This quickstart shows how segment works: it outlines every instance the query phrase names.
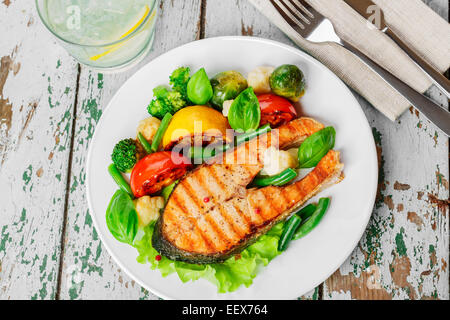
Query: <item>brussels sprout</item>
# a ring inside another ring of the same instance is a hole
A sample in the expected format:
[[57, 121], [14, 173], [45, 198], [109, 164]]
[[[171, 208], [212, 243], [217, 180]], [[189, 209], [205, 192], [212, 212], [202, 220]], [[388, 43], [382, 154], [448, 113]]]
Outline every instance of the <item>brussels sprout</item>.
[[280, 96], [285, 97], [295, 102], [297, 102], [304, 93], [305, 89], [305, 81], [304, 76], [302, 72], [297, 66], [293, 65], [282, 65], [275, 70], [270, 77], [270, 85], [273, 92], [274, 93]]
[[213, 97], [211, 101], [212, 105], [222, 111], [224, 101], [228, 100], [232, 100], [236, 98], [241, 92], [245, 90], [248, 86], [247, 80], [237, 71], [228, 71], [217, 74], [211, 81], [214, 92]]

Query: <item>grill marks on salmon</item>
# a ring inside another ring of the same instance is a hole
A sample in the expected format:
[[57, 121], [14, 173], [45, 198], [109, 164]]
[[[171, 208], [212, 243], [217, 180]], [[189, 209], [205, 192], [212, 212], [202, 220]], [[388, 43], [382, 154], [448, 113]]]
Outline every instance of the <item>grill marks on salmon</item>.
[[217, 158], [209, 164], [205, 164], [188, 173], [175, 188], [163, 213], [157, 223], [152, 241], [156, 250], [171, 259], [201, 264], [223, 261], [232, 255], [240, 252], [260, 235], [265, 233], [276, 223], [286, 218], [294, 211], [328, 184], [337, 181], [341, 174], [343, 167], [339, 160], [339, 153], [331, 150], [320, 162], [317, 167], [301, 180], [283, 187], [269, 187], [257, 189], [247, 189], [248, 185], [263, 167], [264, 151], [278, 142], [277, 148], [284, 149], [298, 145], [312, 134], [324, 128], [324, 126], [311, 118], [302, 118], [293, 121], [269, 133], [256, 138]]
[[235, 148], [233, 152], [228, 152], [222, 157], [218, 159], [218, 162], [224, 164], [240, 165], [251, 170], [250, 174], [254, 176], [254, 171], [258, 170], [257, 174], [263, 166], [262, 160], [265, 152], [269, 147], [273, 146], [280, 149], [285, 149], [300, 145], [304, 140], [312, 134], [324, 128], [324, 125], [310, 118], [300, 118], [269, 132]]
[[298, 208], [323, 188], [332, 183], [339, 182], [342, 178], [341, 174], [343, 167], [339, 159], [339, 152], [331, 150], [307, 176], [293, 184], [282, 187], [278, 187], [270, 186], [265, 188], [249, 190], [248, 195], [249, 206], [254, 210], [258, 211], [264, 220], [269, 221], [283, 215], [286, 211], [290, 213]]

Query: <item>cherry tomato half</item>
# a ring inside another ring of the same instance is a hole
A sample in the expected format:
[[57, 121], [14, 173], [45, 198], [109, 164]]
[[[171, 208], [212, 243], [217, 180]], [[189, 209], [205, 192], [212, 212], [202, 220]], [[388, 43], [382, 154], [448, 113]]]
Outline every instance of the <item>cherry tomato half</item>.
[[261, 111], [261, 121], [260, 125], [270, 124], [272, 128], [278, 127], [289, 122], [297, 117], [297, 113], [295, 108], [290, 101], [282, 97], [278, 96], [274, 94], [264, 94], [258, 96], [258, 100], [260, 105]]
[[139, 161], [135, 166], [131, 174], [130, 184], [133, 194], [137, 198], [156, 193], [165, 187], [182, 177], [191, 166], [190, 161], [186, 158], [179, 154], [167, 151], [159, 152], [148, 155]]

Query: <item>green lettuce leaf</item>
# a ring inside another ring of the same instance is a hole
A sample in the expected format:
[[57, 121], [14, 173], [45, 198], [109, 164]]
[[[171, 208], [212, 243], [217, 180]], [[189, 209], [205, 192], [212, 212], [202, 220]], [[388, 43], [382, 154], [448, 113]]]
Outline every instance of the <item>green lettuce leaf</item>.
[[139, 255], [137, 259], [138, 262], [144, 264], [148, 262], [153, 270], [158, 269], [164, 277], [176, 272], [182, 282], [194, 281], [203, 278], [216, 285], [219, 293], [223, 293], [235, 291], [242, 285], [249, 287], [262, 267], [267, 266], [269, 262], [281, 253], [278, 249], [278, 243], [283, 230], [283, 223], [279, 223], [272, 228], [269, 232], [257, 239], [257, 241], [240, 253], [240, 255], [232, 257], [220, 264], [215, 264], [199, 265], [170, 260], [163, 256], [159, 262], [154, 259], [159, 253], [153, 248], [151, 242], [154, 226], [150, 225], [144, 228], [144, 234], [140, 240], [134, 242], [134, 246], [138, 251]]

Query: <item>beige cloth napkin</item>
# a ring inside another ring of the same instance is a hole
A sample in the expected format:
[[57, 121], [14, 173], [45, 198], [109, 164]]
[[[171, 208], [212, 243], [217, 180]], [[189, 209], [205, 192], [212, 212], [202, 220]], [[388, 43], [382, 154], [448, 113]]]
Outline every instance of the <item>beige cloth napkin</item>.
[[[410, 105], [408, 101], [350, 52], [338, 45], [329, 43], [315, 44], [305, 40], [296, 33], [284, 20], [268, 0], [249, 0], [252, 4], [299, 46], [326, 65], [351, 87], [363, 96], [374, 106], [391, 120], [396, 120]], [[342, 38], [357, 47], [379, 63], [386, 67], [401, 79], [420, 92], [425, 92], [432, 84], [430, 80], [400, 48], [387, 36], [373, 27], [362, 17], [342, 0], [308, 0], [316, 9], [333, 22], [338, 33]], [[391, 28], [403, 39], [410, 44], [428, 61], [444, 73], [450, 66], [450, 25], [435, 13], [420, 0], [373, 0], [384, 12], [386, 20]]]

